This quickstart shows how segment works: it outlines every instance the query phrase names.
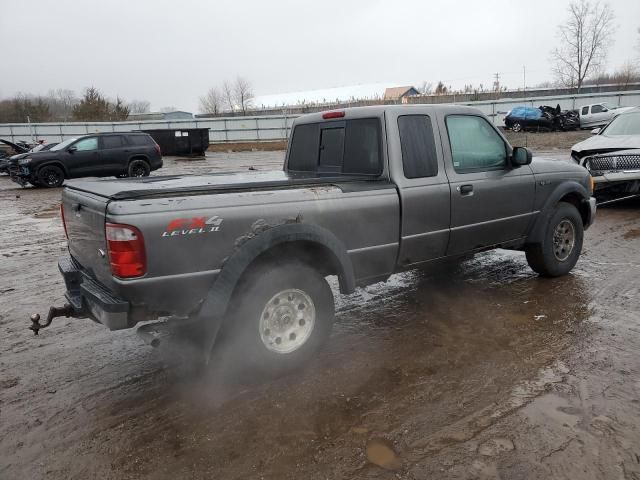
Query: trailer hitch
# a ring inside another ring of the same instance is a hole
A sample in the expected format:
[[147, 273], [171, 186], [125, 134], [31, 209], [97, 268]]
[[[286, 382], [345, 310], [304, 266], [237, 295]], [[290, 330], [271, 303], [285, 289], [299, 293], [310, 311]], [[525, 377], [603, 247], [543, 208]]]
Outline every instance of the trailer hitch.
[[34, 332], [34, 335], [38, 335], [40, 329], [48, 327], [52, 322], [54, 318], [63, 316], [67, 317], [71, 317], [74, 312], [73, 308], [69, 304], [65, 304], [61, 307], [51, 307], [48, 313], [47, 318], [44, 324], [40, 324], [40, 315], [37, 313], [31, 315], [30, 317], [32, 324], [28, 328]]

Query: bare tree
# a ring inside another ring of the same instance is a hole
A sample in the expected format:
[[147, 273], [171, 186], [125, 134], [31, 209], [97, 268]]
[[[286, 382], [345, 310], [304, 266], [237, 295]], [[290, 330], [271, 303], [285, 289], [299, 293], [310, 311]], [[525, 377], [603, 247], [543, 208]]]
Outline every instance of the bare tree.
[[235, 81], [234, 86], [234, 91], [235, 103], [239, 106], [243, 113], [245, 116], [247, 108], [251, 106], [254, 96], [251, 85], [249, 81], [243, 77], [238, 76]]
[[212, 114], [216, 115], [222, 110], [224, 99], [222, 94], [217, 87], [214, 87], [209, 89], [209, 90], [205, 96], [200, 97], [200, 112], [207, 114]]
[[150, 112], [150, 102], [145, 100], [133, 100], [128, 103], [128, 106], [131, 114], [135, 114], [148, 113]]
[[431, 95], [433, 91], [433, 84], [430, 82], [423, 81], [421, 88], [419, 90], [422, 95]]
[[614, 17], [613, 11], [608, 4], [592, 3], [587, 0], [576, 0], [568, 6], [568, 21], [560, 26], [559, 35], [560, 45], [552, 53], [553, 71], [558, 80], [567, 87], [577, 87], [579, 91], [587, 75], [595, 73], [604, 65], [615, 28], [613, 21]]
[[232, 87], [231, 83], [225, 80], [222, 86], [222, 95], [225, 103], [229, 111], [233, 112], [235, 111], [234, 92], [233, 85]]

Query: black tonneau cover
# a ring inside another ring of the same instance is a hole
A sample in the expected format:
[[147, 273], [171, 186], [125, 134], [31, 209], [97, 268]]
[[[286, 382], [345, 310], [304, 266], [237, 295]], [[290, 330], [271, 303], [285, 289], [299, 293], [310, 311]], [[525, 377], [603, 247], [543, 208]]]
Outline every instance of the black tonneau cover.
[[334, 185], [346, 191], [366, 189], [396, 188], [389, 180], [377, 177], [358, 175], [328, 175], [289, 173], [282, 171], [270, 171], [266, 172], [233, 172], [198, 175], [157, 176], [116, 180], [84, 180], [67, 182], [68, 189], [85, 192], [115, 200], [135, 199], [162, 196], [191, 195], [198, 194], [219, 193], [248, 190], [282, 188], [302, 186]]

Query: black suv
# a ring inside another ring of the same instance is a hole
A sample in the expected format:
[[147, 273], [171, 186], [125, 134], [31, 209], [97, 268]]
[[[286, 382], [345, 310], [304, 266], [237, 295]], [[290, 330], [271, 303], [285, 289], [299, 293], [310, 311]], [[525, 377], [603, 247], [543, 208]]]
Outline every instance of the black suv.
[[125, 177], [137, 177], [148, 176], [151, 171], [161, 168], [163, 164], [160, 148], [150, 135], [144, 133], [98, 133], [70, 139], [58, 144], [47, 151], [37, 152], [12, 161], [8, 168], [12, 180], [24, 186], [29, 183], [35, 186], [50, 187], [60, 187], [66, 179], [85, 177], [104, 177], [108, 176]]

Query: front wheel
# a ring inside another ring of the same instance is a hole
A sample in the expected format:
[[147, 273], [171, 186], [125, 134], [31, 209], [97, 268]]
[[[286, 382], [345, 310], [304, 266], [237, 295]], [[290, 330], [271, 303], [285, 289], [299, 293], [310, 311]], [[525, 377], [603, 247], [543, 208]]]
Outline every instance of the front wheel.
[[577, 262], [582, 249], [584, 229], [581, 215], [574, 205], [564, 202], [560, 202], [547, 220], [544, 229], [542, 242], [526, 246], [526, 256], [529, 266], [536, 272], [544, 276], [555, 277], [564, 275], [570, 272]]
[[235, 298], [232, 313], [228, 318], [222, 341], [224, 353], [232, 355], [241, 363], [243, 368], [268, 374], [280, 374], [297, 369], [310, 360], [328, 338], [334, 321], [334, 302], [331, 290], [323, 276], [315, 269], [301, 263], [291, 263], [282, 265], [270, 264], [250, 273], [248, 279], [244, 282]]
[[59, 187], [63, 184], [64, 180], [64, 173], [61, 168], [54, 165], [51, 165], [42, 167], [38, 172], [37, 177], [37, 185], [49, 188], [54, 188]]
[[523, 125], [519, 122], [514, 122], [512, 126], [512, 131], [515, 132], [521, 132], [523, 129]]

